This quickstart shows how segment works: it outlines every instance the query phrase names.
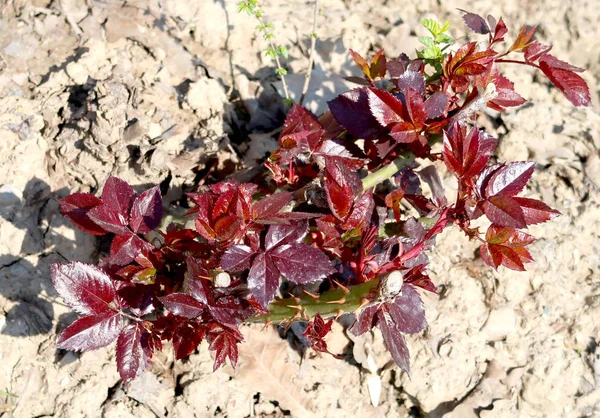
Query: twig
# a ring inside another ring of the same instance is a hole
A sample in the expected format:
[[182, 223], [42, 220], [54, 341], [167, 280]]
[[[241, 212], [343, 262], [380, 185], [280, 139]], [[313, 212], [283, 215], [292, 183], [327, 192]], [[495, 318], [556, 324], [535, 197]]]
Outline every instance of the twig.
[[318, 13], [319, 15], [319, 0], [315, 0], [314, 6], [314, 10], [312, 31], [310, 35], [311, 41], [308, 66], [306, 77], [299, 102], [299, 105], [302, 106], [303, 102], [308, 91], [313, 65], [317, 34], [316, 32]]
[[[288, 88], [284, 75], [287, 72], [282, 66], [279, 58], [279, 54], [275, 54], [274, 57], [282, 83], [286, 100], [290, 100]], [[268, 39], [269, 45], [272, 50], [276, 51], [279, 49], [275, 45], [273, 41], [270, 39]], [[255, 14], [255, 16], [261, 26], [264, 26], [265, 24], [260, 15]]]

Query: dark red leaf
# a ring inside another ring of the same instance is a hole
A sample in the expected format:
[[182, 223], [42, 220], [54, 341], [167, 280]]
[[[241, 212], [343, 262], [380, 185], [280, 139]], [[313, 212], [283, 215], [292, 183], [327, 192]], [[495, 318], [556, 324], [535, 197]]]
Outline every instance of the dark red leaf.
[[392, 302], [386, 304], [387, 309], [392, 318], [395, 322], [398, 329], [402, 332], [411, 334], [421, 332], [427, 325], [423, 304], [417, 291], [410, 285], [404, 284], [401, 294], [396, 297]]
[[377, 305], [372, 305], [364, 308], [359, 312], [356, 322], [348, 330], [354, 335], [359, 336], [372, 329], [374, 325], [375, 316], [379, 309]]
[[532, 175], [535, 167], [535, 162], [513, 162], [506, 164], [502, 164], [490, 177], [484, 190], [485, 196], [489, 197], [499, 195], [510, 197], [514, 196], [521, 192]]
[[336, 271], [332, 266], [328, 257], [320, 250], [307, 244], [301, 243], [294, 243], [277, 247], [269, 253], [272, 260], [279, 271], [287, 280], [299, 284], [315, 283], [322, 280]]
[[129, 232], [127, 215], [124, 216], [115, 209], [105, 204], [102, 204], [91, 209], [88, 213], [89, 218], [96, 224], [106, 231], [119, 235], [126, 234]]
[[[508, 30], [502, 18], [500, 18], [495, 26], [493, 42], [500, 42], [504, 40], [504, 36], [508, 31]], [[488, 21], [489, 19], [490, 15], [489, 17], [488, 15]], [[491, 21], [490, 24], [491, 26]]]
[[406, 95], [409, 89], [414, 90], [417, 94], [421, 96], [425, 94], [426, 90], [426, 82], [424, 77], [422, 73], [418, 71], [406, 71], [396, 79], [393, 81], [396, 85], [400, 92]]
[[141, 322], [136, 322], [125, 327], [120, 334], [117, 341], [116, 350], [117, 369], [123, 381], [126, 385], [132, 381], [144, 371], [149, 359], [152, 355], [152, 351], [143, 340], [148, 335]]
[[539, 60], [539, 67], [550, 80], [565, 96], [572, 103], [576, 106], [587, 106], [591, 105], [591, 101], [589, 89], [585, 81], [582, 77], [574, 72], [584, 71], [577, 67], [572, 66], [546, 53]]
[[139, 195], [134, 201], [132, 206], [129, 224], [134, 232], [144, 234], [156, 228], [161, 222], [163, 213], [162, 200], [159, 186], [155, 186]]
[[552, 48], [552, 46], [542, 44], [535, 40], [530, 46], [525, 49], [524, 54], [525, 60], [529, 62], [533, 62], [540, 58], [543, 55], [547, 54]]
[[524, 228], [527, 226], [523, 212], [520, 206], [513, 198], [503, 195], [495, 195], [488, 198], [488, 199], [484, 206], [484, 211], [489, 220], [494, 223], [504, 226], [512, 226], [518, 228]]
[[300, 241], [306, 234], [308, 230], [308, 222], [304, 221], [305, 222], [296, 222], [288, 224], [275, 225], [271, 225], [268, 230], [265, 239], [265, 249], [270, 250], [278, 246], [294, 243]]
[[275, 295], [279, 286], [279, 282], [281, 274], [273, 262], [269, 254], [259, 253], [254, 260], [248, 276], [248, 287], [251, 294], [263, 308], [266, 308]]
[[466, 136], [466, 127], [457, 123], [453, 124], [451, 133], [444, 131], [444, 148], [443, 155], [444, 161], [449, 170], [453, 172], [457, 177], [470, 179], [480, 173], [488, 161], [496, 145], [495, 139], [475, 127]]
[[252, 205], [252, 217], [256, 220], [261, 220], [269, 218], [280, 212], [291, 200], [294, 194], [290, 192], [280, 192], [264, 197]]
[[86, 316], [77, 320], [63, 331], [58, 338], [57, 347], [71, 351], [84, 351], [95, 350], [108, 345], [115, 341], [121, 331], [122, 323], [121, 317], [119, 313], [111, 310], [107, 310], [92, 316]]
[[133, 284], [129, 286], [122, 287], [117, 291], [118, 295], [131, 310], [135, 315], [140, 317], [152, 313], [154, 310], [153, 302], [155, 301], [157, 291], [155, 286], [140, 284]]
[[363, 88], [358, 88], [347, 92], [328, 102], [329, 108], [336, 120], [341, 125], [353, 136], [367, 140], [377, 139], [383, 128], [373, 116], [369, 104], [367, 89]]
[[133, 188], [126, 182], [116, 177], [110, 176], [105, 183], [102, 193], [102, 202], [110, 208], [118, 212], [126, 220], [128, 219], [132, 203], [132, 200], [135, 195]]
[[175, 350], [175, 355], [176, 359], [181, 359], [190, 355], [203, 340], [205, 333], [204, 328], [199, 326], [199, 324], [195, 321], [185, 321], [178, 326], [174, 332], [173, 337], [173, 346]]
[[411, 120], [414, 126], [418, 128], [422, 127], [426, 119], [425, 109], [424, 105], [424, 101], [422, 97], [419, 93], [412, 89], [408, 89], [406, 93], [406, 99], [407, 109]]
[[437, 293], [437, 290], [431, 279], [424, 272], [426, 266], [422, 264], [414, 267], [405, 274], [404, 278], [404, 282], [423, 289], [433, 293]]
[[88, 217], [89, 210], [103, 203], [100, 199], [89, 193], [75, 193], [58, 200], [61, 208], [61, 214], [66, 217], [78, 227], [85, 232], [95, 235], [103, 235], [107, 232]]
[[376, 204], [373, 199], [373, 190], [368, 190], [362, 194], [360, 198], [355, 202], [351, 212], [345, 221], [342, 226], [343, 229], [348, 230], [357, 228], [361, 228], [369, 224], [369, 222]]
[[333, 213], [338, 219], [343, 220], [350, 212], [354, 203], [355, 196], [362, 191], [362, 184], [356, 173], [350, 171], [343, 163], [335, 161], [328, 161], [326, 167], [325, 189], [329, 206]]
[[377, 325], [381, 330], [385, 346], [400, 369], [409, 374], [410, 369], [410, 360], [409, 351], [401, 331], [389, 313], [382, 310], [377, 311]]
[[116, 299], [116, 290], [113, 282], [107, 274], [98, 267], [79, 262], [72, 262], [68, 264], [51, 264], [51, 275], [55, 289], [64, 300], [67, 305], [77, 312], [83, 315], [93, 315], [120, 308]]
[[463, 16], [464, 23], [465, 21], [466, 26], [474, 32], [480, 34], [486, 34], [490, 32], [490, 29], [486, 21], [480, 16], [474, 13], [467, 12], [461, 9], [458, 9], [465, 13]]
[[541, 201], [527, 198], [515, 197], [514, 199], [520, 206], [523, 212], [526, 224], [531, 225], [541, 223], [556, 218], [562, 214], [558, 211], [551, 208]]
[[136, 235], [129, 232], [129, 235], [116, 235], [113, 239], [110, 252], [111, 254], [108, 260], [110, 264], [120, 265], [122, 266], [130, 263], [135, 260], [136, 257], [141, 254], [143, 250], [151, 251], [153, 249], [152, 245], [147, 242]]
[[168, 311], [176, 315], [191, 319], [196, 318], [201, 315], [204, 311], [205, 306], [189, 295], [184, 293], [173, 293], [163, 297], [158, 298], [162, 304], [166, 307]]
[[386, 73], [387, 68], [386, 63], [386, 58], [383, 50], [380, 50], [373, 58], [370, 65], [370, 74], [373, 79], [380, 78], [384, 78]]
[[302, 335], [306, 338], [311, 348], [316, 351], [326, 353], [330, 353], [327, 347], [327, 344], [324, 338], [331, 330], [333, 322], [333, 318], [331, 318], [326, 323], [318, 312], [311, 321], [309, 321], [305, 330]]
[[532, 261], [533, 259], [525, 247], [533, 242], [534, 238], [530, 235], [523, 232], [519, 231], [512, 227], [505, 227], [493, 224], [488, 229], [486, 236], [487, 244], [480, 246], [480, 253], [483, 260], [488, 264], [496, 269], [501, 265], [513, 270], [524, 271], [524, 264]]
[[210, 343], [209, 349], [215, 351], [215, 359], [213, 367], [213, 371], [215, 371], [225, 362], [226, 358], [229, 358], [232, 368], [236, 366], [238, 359], [238, 349], [237, 344], [243, 341], [243, 337], [235, 327], [227, 327], [222, 329], [224, 330], [217, 329], [208, 334], [208, 339]]
[[446, 111], [446, 106], [448, 102], [448, 98], [445, 93], [440, 91], [433, 94], [426, 100], [424, 104], [424, 108], [425, 114], [427, 119], [435, 119], [443, 115]]
[[518, 106], [526, 102], [514, 89], [514, 85], [511, 81], [504, 77], [499, 75], [494, 78], [493, 82], [496, 88], [497, 96], [491, 102], [501, 107], [511, 107]]
[[230, 272], [236, 272], [245, 270], [250, 268], [252, 258], [256, 252], [246, 245], [234, 245], [225, 252], [221, 258], [220, 262], [223, 269]]
[[402, 116], [404, 112], [404, 106], [400, 100], [387, 91], [375, 88], [369, 88], [365, 90], [367, 92], [369, 108], [372, 115], [375, 119], [383, 128], [390, 124], [402, 121]]

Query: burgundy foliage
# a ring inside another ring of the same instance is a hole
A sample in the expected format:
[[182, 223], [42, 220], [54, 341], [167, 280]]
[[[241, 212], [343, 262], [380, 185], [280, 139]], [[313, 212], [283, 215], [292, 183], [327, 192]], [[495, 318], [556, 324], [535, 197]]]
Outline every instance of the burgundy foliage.
[[[576, 106], [590, 105], [590, 93], [577, 68], [550, 55], [551, 47], [534, 40], [535, 28], [524, 27], [509, 48], [500, 49], [508, 30], [503, 20], [464, 12], [464, 22], [474, 33], [487, 36], [487, 47], [472, 41], [434, 58], [386, 57], [382, 50], [369, 61], [352, 50], [350, 54], [365, 76], [351, 79], [361, 85], [329, 101], [329, 111], [318, 117], [297, 104], [290, 109], [279, 137], [279, 146], [265, 163], [266, 171], [247, 184], [231, 180], [205, 186], [188, 196], [193, 208], [188, 211], [193, 227], [172, 223], [161, 228], [163, 205], [158, 185], [139, 194], [125, 181], [110, 176], [99, 198], [89, 193], [76, 193], [60, 200], [61, 212], [80, 229], [94, 235], [111, 235], [110, 253], [95, 266], [77, 262], [52, 266], [51, 275], [58, 294], [81, 317], [60, 333], [58, 347], [76, 351], [94, 350], [116, 342], [117, 369], [126, 384], [141, 374], [165, 341], [171, 343], [178, 360], [191, 354], [205, 341], [214, 354], [215, 370], [227, 361], [234, 367], [238, 361], [238, 345], [244, 341], [238, 325], [263, 314], [262, 321], [282, 308], [294, 311], [284, 322], [301, 320], [309, 322], [303, 335], [314, 350], [329, 353], [325, 339], [334, 321], [318, 313], [310, 318], [302, 305], [308, 299], [315, 310], [325, 292], [356, 292], [364, 283], [374, 282], [368, 293], [353, 296], [362, 302], [350, 331], [357, 336], [377, 327], [398, 367], [409, 372], [409, 351], [403, 335], [421, 332], [427, 325], [420, 292], [437, 290], [427, 274], [428, 254], [436, 235], [452, 224], [480, 243], [480, 258], [492, 267], [520, 270], [533, 259], [527, 248], [535, 239], [524, 230], [559, 216], [559, 212], [523, 194], [537, 166], [532, 162], [491, 162], [498, 141], [474, 125], [476, 112], [489, 107], [498, 111], [525, 103], [511, 81], [499, 74], [501, 66], [508, 61], [537, 68]], [[441, 160], [459, 184], [456, 196], [446, 196], [440, 176], [429, 162]], [[364, 179], [401, 157], [414, 156], [418, 162], [405, 163], [373, 184]], [[345, 298], [321, 303], [325, 312], [331, 313], [331, 303], [353, 313]], [[511, 57], [523, 53], [523, 60]]]

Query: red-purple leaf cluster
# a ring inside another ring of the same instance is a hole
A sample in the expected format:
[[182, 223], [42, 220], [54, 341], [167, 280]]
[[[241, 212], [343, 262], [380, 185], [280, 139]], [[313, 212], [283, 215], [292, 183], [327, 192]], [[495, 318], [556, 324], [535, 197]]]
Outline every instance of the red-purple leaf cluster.
[[[534, 29], [524, 28], [507, 51], [496, 50], [508, 32], [503, 20], [463, 12], [466, 25], [476, 33], [489, 36], [487, 46], [471, 41], [435, 59], [410, 58], [403, 54], [392, 60], [380, 52], [370, 61], [350, 52], [365, 77], [356, 81], [362, 86], [329, 101], [329, 110], [318, 117], [296, 104], [290, 109], [280, 134], [277, 148], [265, 163], [265, 170], [246, 184], [231, 179], [201, 187], [188, 195], [192, 207], [187, 213], [194, 226], [171, 224], [158, 231], [164, 211], [158, 186], [137, 195], [128, 183], [110, 176], [99, 198], [89, 193], [77, 193], [60, 200], [61, 212], [83, 231], [96, 235], [113, 234], [110, 252], [97, 267], [77, 262], [52, 266], [53, 283], [65, 303], [82, 316], [60, 333], [58, 347], [77, 351], [94, 350], [116, 342], [117, 366], [122, 379], [128, 383], [145, 370], [155, 351], [170, 343], [178, 360], [192, 354], [205, 340], [214, 354], [215, 370], [228, 360], [235, 367], [243, 338], [238, 327], [244, 321], [284, 317], [284, 322], [301, 320], [309, 322], [303, 335], [314, 350], [329, 353], [324, 337], [331, 331], [332, 319], [324, 320], [320, 313], [310, 318], [306, 312], [332, 313], [332, 306], [351, 313], [361, 301], [351, 333], [358, 335], [377, 327], [398, 367], [409, 372], [409, 353], [403, 334], [418, 333], [426, 327], [424, 309], [417, 288], [435, 293], [435, 286], [427, 274], [428, 255], [436, 236], [452, 223], [480, 242], [480, 257], [491, 266], [520, 270], [533, 259], [527, 248], [535, 239], [523, 230], [560, 214], [538, 200], [521, 196], [536, 167], [532, 162], [490, 163], [498, 141], [474, 125], [476, 112], [488, 107], [499, 110], [525, 103], [510, 81], [500, 74], [501, 64], [508, 61], [539, 68], [575, 105], [589, 105], [590, 93], [577, 68], [549, 55], [550, 47], [533, 40]], [[442, 160], [459, 185], [455, 199], [446, 196], [441, 178], [430, 161]], [[474, 222], [484, 215], [491, 223], [484, 236]], [[511, 53], [524, 54], [524, 62], [504, 58]], [[431, 151], [437, 141], [444, 140], [441, 152]], [[365, 293], [339, 296], [366, 288]]]

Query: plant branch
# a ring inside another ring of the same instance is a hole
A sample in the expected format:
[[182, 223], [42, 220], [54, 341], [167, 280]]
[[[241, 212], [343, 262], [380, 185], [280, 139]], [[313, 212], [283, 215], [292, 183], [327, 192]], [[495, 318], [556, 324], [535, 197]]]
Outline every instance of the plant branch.
[[498, 59], [494, 61], [498, 63], [513, 63], [530, 66], [533, 67], [540, 69], [539, 65], [537, 65], [537, 64], [524, 61], [515, 60], [509, 59]]
[[372, 280], [361, 284], [347, 288], [340, 288], [328, 291], [320, 294], [318, 300], [313, 296], [306, 294], [298, 298], [291, 297], [283, 299], [276, 299], [268, 305], [269, 313], [251, 318], [246, 322], [264, 322], [271, 321], [277, 323], [286, 320], [305, 320], [312, 317], [318, 313], [324, 317], [329, 317], [337, 315], [341, 310], [345, 313], [353, 312], [360, 308], [365, 299], [378, 284], [380, 280]]
[[[284, 92], [285, 99], [290, 101], [289, 91], [287, 83], [284, 75], [287, 71], [282, 66], [279, 58], [279, 54], [276, 53], [274, 57], [277, 67], [279, 75], [281, 79]], [[255, 16], [260, 25], [264, 27], [265, 23], [260, 15], [255, 14]], [[268, 40], [269, 45], [272, 50], [277, 51], [278, 49], [272, 40], [273, 39]]]
[[370, 174], [362, 179], [363, 189], [367, 190], [390, 178], [398, 172], [402, 168], [415, 160], [415, 156], [412, 152], [408, 151], [403, 153], [391, 163]]
[[319, 12], [319, 0], [315, 0], [314, 7], [313, 22], [312, 31], [310, 35], [311, 41], [308, 66], [306, 77], [299, 102], [299, 105], [302, 106], [303, 102], [308, 91], [311, 76], [313, 65], [317, 34], [316, 35], [317, 20]]

